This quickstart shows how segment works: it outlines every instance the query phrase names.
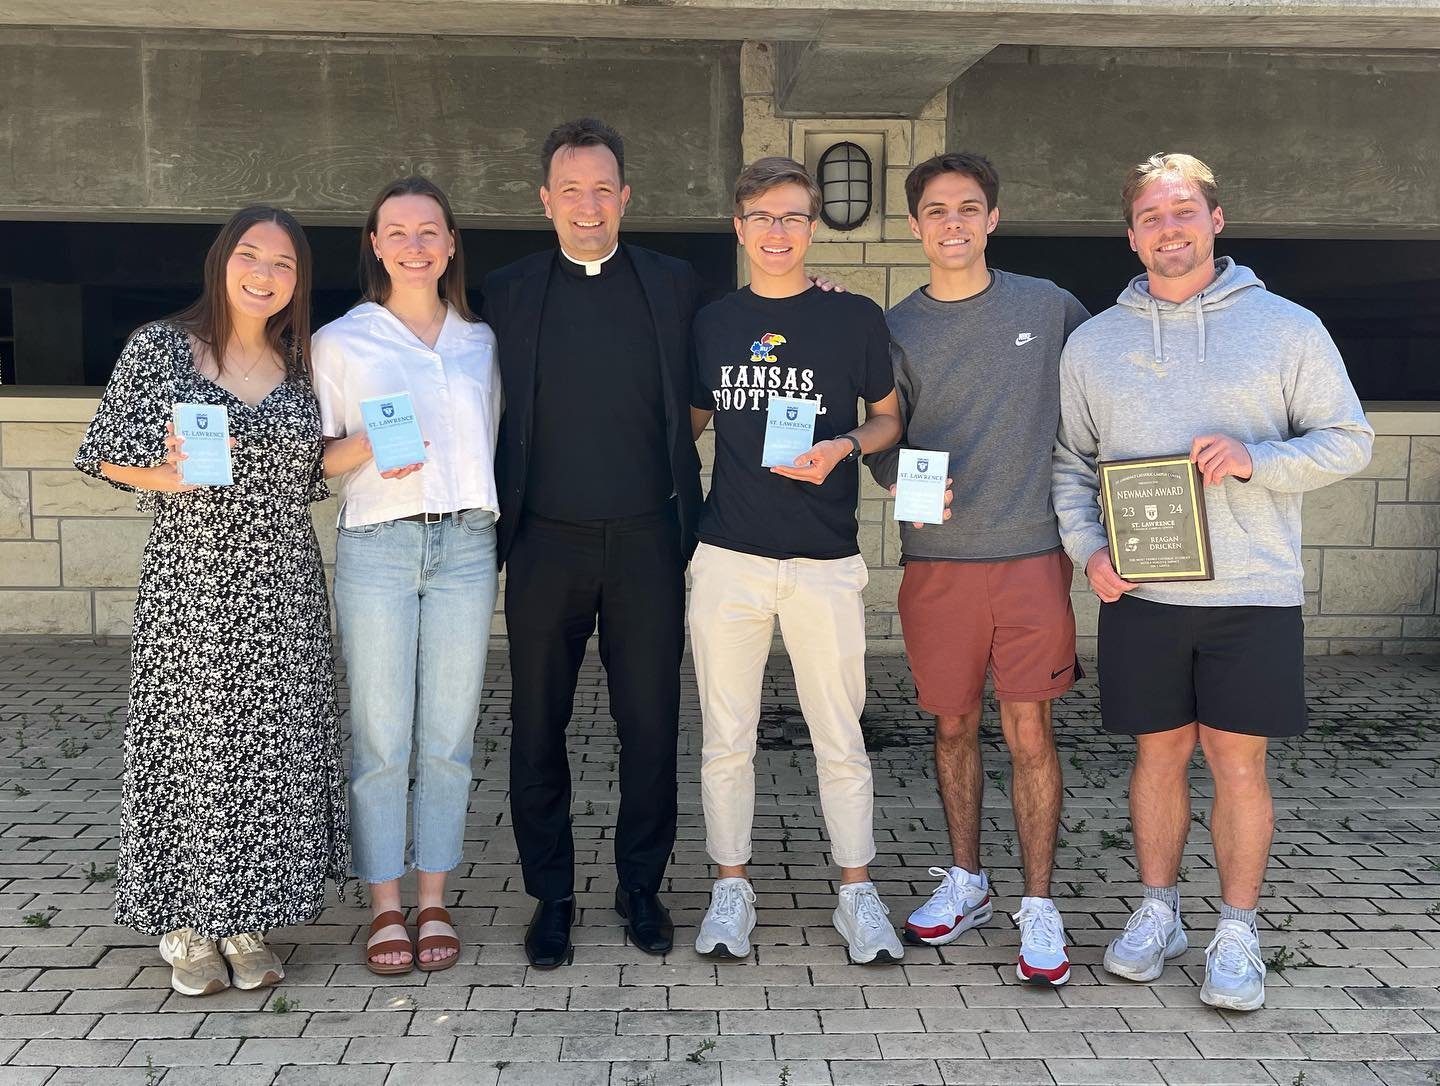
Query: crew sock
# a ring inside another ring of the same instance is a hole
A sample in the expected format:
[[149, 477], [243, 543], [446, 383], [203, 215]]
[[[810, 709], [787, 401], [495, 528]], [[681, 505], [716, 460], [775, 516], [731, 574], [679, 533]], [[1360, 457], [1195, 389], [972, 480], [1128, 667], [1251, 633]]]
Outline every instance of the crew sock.
[[1144, 886], [1144, 898], [1161, 901], [1165, 904], [1178, 916], [1180, 901], [1178, 884], [1165, 887]]
[[1256, 925], [1256, 909], [1243, 909], [1235, 907], [1222, 901], [1220, 920], [1235, 920], [1243, 923], [1253, 930]]

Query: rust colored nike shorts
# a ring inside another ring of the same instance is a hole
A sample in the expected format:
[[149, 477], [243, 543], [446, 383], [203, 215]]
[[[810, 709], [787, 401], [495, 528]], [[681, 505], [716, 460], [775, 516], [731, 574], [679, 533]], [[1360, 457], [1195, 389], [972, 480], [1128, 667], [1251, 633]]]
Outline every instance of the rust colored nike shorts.
[[910, 560], [905, 563], [898, 603], [906, 649], [921, 709], [938, 716], [960, 716], [980, 708], [988, 670], [993, 673], [995, 697], [1002, 702], [1034, 702], [1052, 700], [1070, 689], [1079, 675], [1074, 614], [1070, 596], [1072, 563], [1062, 550], [1044, 554], [996, 561], [948, 561]]

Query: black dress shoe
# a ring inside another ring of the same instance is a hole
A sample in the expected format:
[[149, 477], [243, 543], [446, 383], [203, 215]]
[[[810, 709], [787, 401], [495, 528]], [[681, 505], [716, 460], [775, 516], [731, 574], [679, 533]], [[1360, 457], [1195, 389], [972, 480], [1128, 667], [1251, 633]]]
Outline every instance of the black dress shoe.
[[617, 887], [614, 909], [627, 921], [626, 928], [633, 943], [644, 952], [657, 955], [667, 953], [673, 945], [673, 923], [667, 910], [656, 893], [641, 891], [626, 891]]
[[570, 933], [575, 913], [575, 900], [573, 895], [564, 899], [537, 902], [525, 939], [525, 950], [530, 964], [539, 969], [553, 969], [573, 962], [573, 950]]

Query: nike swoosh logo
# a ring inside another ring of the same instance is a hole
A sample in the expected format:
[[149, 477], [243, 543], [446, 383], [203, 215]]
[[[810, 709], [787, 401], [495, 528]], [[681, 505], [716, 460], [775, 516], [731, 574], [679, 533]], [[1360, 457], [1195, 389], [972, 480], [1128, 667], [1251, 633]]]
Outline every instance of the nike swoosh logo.
[[1053, 672], [1051, 676], [1052, 680], [1069, 671], [1074, 667], [1073, 663]]
[[1015, 340], [1015, 346], [1023, 346], [1033, 341], [1035, 337], [1032, 333], [1025, 332], [1018, 335]]

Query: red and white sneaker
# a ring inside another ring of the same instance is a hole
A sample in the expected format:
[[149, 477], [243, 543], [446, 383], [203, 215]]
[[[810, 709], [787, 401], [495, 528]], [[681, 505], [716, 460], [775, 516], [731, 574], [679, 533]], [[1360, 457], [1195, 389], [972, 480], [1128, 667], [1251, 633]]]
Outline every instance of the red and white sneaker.
[[972, 874], [959, 867], [944, 868], [930, 867], [929, 874], [942, 879], [941, 883], [928, 900], [910, 915], [904, 929], [905, 940], [913, 944], [946, 945], [954, 941], [967, 931], [989, 920], [993, 912], [989, 894], [988, 878], [982, 873]]
[[1045, 986], [1061, 986], [1069, 980], [1070, 972], [1063, 921], [1053, 902], [1047, 898], [1023, 897], [1020, 911], [1012, 916], [1021, 934], [1021, 943], [1016, 972], [1019, 980], [1026, 983]]

